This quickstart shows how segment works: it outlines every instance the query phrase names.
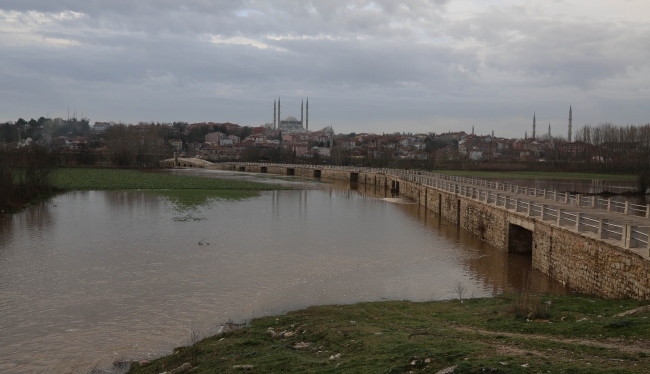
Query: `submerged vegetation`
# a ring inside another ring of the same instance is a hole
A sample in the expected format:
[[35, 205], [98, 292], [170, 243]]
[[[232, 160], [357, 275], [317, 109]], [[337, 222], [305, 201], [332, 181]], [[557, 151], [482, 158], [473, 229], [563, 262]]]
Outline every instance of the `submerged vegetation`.
[[190, 190], [185, 189], [181, 190], [146, 190], [147, 193], [165, 198], [169, 202], [171, 209], [178, 215], [173, 219], [180, 222], [205, 220], [205, 218], [197, 215], [202, 208], [209, 208], [214, 202], [226, 200], [235, 201], [254, 197], [258, 196], [258, 192], [249, 190]]
[[[247, 369], [257, 373], [286, 372], [316, 372], [377, 373], [434, 372], [456, 365], [455, 373], [482, 373], [487, 372], [510, 373], [645, 373], [650, 364], [650, 323], [647, 312], [619, 317], [615, 314], [639, 307], [641, 302], [626, 300], [613, 301], [578, 295], [501, 295], [494, 298], [472, 299], [418, 303], [403, 301], [317, 306], [279, 316], [254, 319], [248, 327], [208, 338], [177, 349], [170, 355], [151, 362], [133, 363], [130, 373], [167, 373], [184, 364], [193, 366], [192, 373], [224, 373]], [[525, 303], [539, 316], [523, 315], [521, 297], [526, 297]]]
[[182, 189], [223, 190], [275, 190], [288, 188], [276, 185], [252, 182], [202, 177], [146, 172], [136, 170], [116, 169], [62, 168], [56, 170], [52, 175], [52, 182], [54, 186], [63, 190], [92, 190], [153, 189], [166, 189], [175, 190]]

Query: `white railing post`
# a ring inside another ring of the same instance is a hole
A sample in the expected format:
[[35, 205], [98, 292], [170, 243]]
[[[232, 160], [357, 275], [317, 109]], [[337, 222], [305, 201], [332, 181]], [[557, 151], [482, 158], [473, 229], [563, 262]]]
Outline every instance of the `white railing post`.
[[558, 209], [557, 212], [557, 225], [560, 226], [561, 226], [561, 224], [562, 214], [564, 210], [562, 209]]
[[591, 197], [591, 208], [594, 209], [595, 207], [596, 197], [597, 196], [593, 195]]
[[580, 194], [576, 194], [576, 206], [580, 206], [581, 204], [581, 196]]
[[607, 199], [607, 209], [605, 210], [610, 211], [611, 211], [611, 197]]
[[[650, 205], [649, 203], [646, 207], [646, 211], [645, 218], [650, 218]], [[650, 233], [649, 235], [649, 239], [648, 242], [650, 246]]]
[[580, 222], [582, 217], [584, 213], [576, 213], [576, 229], [579, 233], [580, 231]]
[[608, 220], [606, 219], [601, 218], [599, 224], [599, 238], [602, 239], [607, 239], [608, 237], [607, 226]]
[[542, 208], [541, 213], [541, 220], [542, 222], [545, 218], [546, 211], [548, 207], [548, 205], [544, 204], [543, 203], [541, 210]]
[[626, 200], [625, 202], [624, 209], [624, 214], [627, 215], [629, 214], [629, 201]]
[[626, 224], [623, 226], [622, 243], [623, 243], [625, 248], [630, 248], [630, 244], [631, 230], [633, 226]]

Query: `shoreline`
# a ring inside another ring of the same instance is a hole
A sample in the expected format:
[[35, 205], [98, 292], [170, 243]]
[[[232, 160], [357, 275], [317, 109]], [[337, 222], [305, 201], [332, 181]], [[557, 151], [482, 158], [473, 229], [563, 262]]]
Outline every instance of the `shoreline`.
[[346, 372], [384, 372], [389, 368], [394, 372], [434, 372], [455, 366], [455, 373], [495, 372], [534, 372], [538, 371], [600, 373], [620, 372], [643, 373], [650, 364], [650, 323], [647, 310], [621, 317], [615, 315], [648, 304], [630, 300], [606, 300], [584, 295], [536, 295], [525, 291], [518, 294], [503, 294], [488, 298], [423, 302], [395, 301], [382, 301], [344, 305], [328, 305], [314, 306], [280, 315], [253, 319], [247, 327], [228, 329], [220, 334], [196, 341], [190, 345], [174, 349], [172, 353], [151, 361], [132, 362], [129, 373], [138, 374], [181, 372], [206, 373], [246, 370], [257, 372], [331, 372], [335, 370]]

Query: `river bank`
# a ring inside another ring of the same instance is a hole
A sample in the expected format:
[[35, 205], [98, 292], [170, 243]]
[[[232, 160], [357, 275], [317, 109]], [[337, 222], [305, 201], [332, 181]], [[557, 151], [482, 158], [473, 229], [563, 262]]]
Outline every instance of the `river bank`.
[[637, 308], [644, 303], [627, 300], [605, 300], [583, 295], [535, 295], [523, 293], [515, 295], [501, 295], [491, 298], [422, 302], [397, 301], [317, 306], [280, 315], [253, 319], [247, 327], [204, 339], [187, 346], [175, 349], [174, 353], [151, 362], [133, 363], [129, 373], [137, 374], [170, 372], [188, 362], [192, 373], [234, 372], [247, 369], [257, 373], [284, 372], [434, 372], [456, 365], [454, 373], [498, 372], [503, 373], [563, 372], [580, 373], [645, 373], [650, 363], [650, 323], [647, 312], [618, 317], [619, 313]]

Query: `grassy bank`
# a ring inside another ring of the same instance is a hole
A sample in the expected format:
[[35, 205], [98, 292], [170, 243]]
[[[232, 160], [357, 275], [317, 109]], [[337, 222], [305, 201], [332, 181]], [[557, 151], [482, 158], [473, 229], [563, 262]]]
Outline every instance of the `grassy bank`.
[[491, 178], [514, 179], [570, 179], [593, 180], [633, 181], [638, 178], [634, 175], [594, 174], [590, 173], [552, 172], [540, 172], [530, 171], [508, 172], [473, 171], [447, 170], [435, 170], [434, 172], [450, 175], [452, 175], [475, 178]]
[[[410, 372], [434, 372], [457, 364], [456, 373], [481, 373], [488, 372], [513, 373], [646, 373], [650, 364], [650, 312], [617, 318], [613, 315], [640, 306], [638, 301], [610, 301], [586, 296], [566, 295], [550, 295], [535, 299], [541, 319], [517, 317], [516, 307], [522, 299], [515, 295], [491, 298], [420, 303], [404, 302], [384, 302], [312, 307], [280, 316], [253, 319], [249, 327], [202, 340], [192, 346], [179, 348], [173, 354], [142, 365], [133, 364], [130, 373], [159, 373], [172, 370], [188, 362], [193, 365], [192, 373], [224, 373], [248, 370], [258, 373], [287, 372], [403, 373]], [[297, 335], [273, 337], [269, 327], [277, 334], [286, 331]]]
[[219, 190], [269, 190], [288, 189], [285, 187], [277, 185], [244, 181], [222, 179], [192, 176], [178, 175], [148, 172], [143, 172], [136, 170], [89, 168], [62, 168], [54, 171], [52, 175], [52, 184], [58, 189], [66, 191], [73, 190], [116, 190], [139, 189], [157, 189], [178, 190], [182, 189]]

